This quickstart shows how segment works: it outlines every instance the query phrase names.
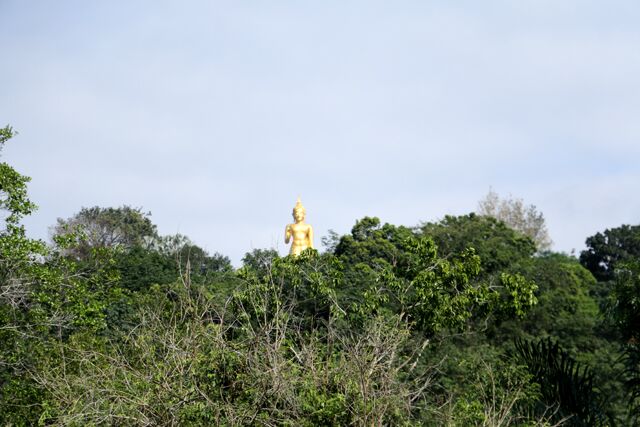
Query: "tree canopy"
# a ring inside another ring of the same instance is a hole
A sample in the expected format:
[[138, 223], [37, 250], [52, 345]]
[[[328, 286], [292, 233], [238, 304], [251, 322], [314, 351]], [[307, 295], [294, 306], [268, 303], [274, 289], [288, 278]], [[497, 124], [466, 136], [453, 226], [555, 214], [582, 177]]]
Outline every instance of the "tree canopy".
[[90, 208], [83, 208], [76, 214], [66, 220], [59, 218], [52, 232], [54, 238], [70, 232], [75, 232], [79, 239], [78, 244], [74, 245], [74, 251], [72, 255], [80, 259], [87, 257], [89, 252], [95, 248], [114, 248], [118, 247], [128, 249], [137, 246], [149, 245], [157, 236], [156, 226], [151, 222], [149, 213], [143, 212], [141, 208], [132, 208], [126, 205], [118, 208], [102, 208], [97, 206]]
[[637, 260], [640, 256], [640, 225], [622, 225], [622, 226], [605, 230], [587, 238], [586, 243], [587, 249], [581, 252], [580, 257], [580, 262], [600, 281], [609, 281], [613, 279], [615, 273], [616, 265], [621, 262]]
[[[594, 235], [579, 261], [570, 255], [542, 252], [536, 237], [492, 215], [467, 214], [412, 226], [388, 224], [373, 216], [359, 219], [347, 235], [330, 234], [324, 254], [310, 248], [298, 256], [280, 256], [274, 249], [255, 249], [244, 256], [242, 266], [235, 270], [226, 256], [200, 248], [185, 235], [160, 236], [146, 211], [128, 206], [83, 208], [68, 220], [58, 220], [50, 243], [29, 239], [20, 220], [35, 209], [27, 194], [28, 179], [3, 162], [0, 166], [0, 208], [5, 214], [0, 240], [0, 425], [491, 425], [629, 425], [639, 413], [638, 301], [640, 270], [637, 264], [636, 227], [624, 226]], [[0, 131], [0, 147], [15, 134], [9, 126]], [[535, 221], [543, 217], [532, 210]]]

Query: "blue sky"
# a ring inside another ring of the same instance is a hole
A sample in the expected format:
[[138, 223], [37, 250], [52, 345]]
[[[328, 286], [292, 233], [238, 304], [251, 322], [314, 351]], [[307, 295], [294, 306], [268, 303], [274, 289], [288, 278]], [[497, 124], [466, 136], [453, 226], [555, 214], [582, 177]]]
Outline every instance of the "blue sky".
[[31, 178], [30, 195], [41, 209], [24, 222], [32, 236], [46, 238], [57, 217], [70, 217], [83, 206], [137, 206], [149, 211], [162, 234], [183, 233], [208, 250], [229, 255], [237, 266], [245, 251], [273, 246], [286, 253], [282, 235], [298, 194], [316, 231], [316, 246], [329, 228], [345, 234], [359, 217], [372, 214], [394, 224], [411, 225], [473, 211], [491, 186], [498, 194], [518, 196], [544, 213], [557, 251], [582, 250], [587, 235], [626, 223], [639, 224], [640, 212], [640, 4], [636, 1], [395, 1], [260, 2], [168, 1], [105, 2], [0, 0], [0, 124], [11, 124], [20, 134], [4, 150], [3, 159]]

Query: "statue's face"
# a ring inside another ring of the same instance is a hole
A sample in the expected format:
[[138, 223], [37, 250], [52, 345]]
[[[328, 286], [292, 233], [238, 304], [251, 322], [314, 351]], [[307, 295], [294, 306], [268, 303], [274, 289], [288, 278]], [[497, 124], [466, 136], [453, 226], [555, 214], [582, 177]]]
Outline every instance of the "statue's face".
[[293, 211], [293, 217], [297, 223], [298, 222], [303, 221], [305, 217], [304, 211], [301, 210], [301, 209], [297, 209]]

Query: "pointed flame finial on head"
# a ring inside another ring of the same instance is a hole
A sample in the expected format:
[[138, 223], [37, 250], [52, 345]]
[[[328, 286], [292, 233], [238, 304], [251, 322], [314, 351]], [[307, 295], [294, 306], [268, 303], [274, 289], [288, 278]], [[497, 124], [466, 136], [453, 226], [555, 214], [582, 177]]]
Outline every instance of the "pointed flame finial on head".
[[306, 212], [306, 210], [302, 204], [300, 197], [298, 196], [296, 204], [293, 210], [294, 215], [296, 211], [302, 212], [304, 215]]

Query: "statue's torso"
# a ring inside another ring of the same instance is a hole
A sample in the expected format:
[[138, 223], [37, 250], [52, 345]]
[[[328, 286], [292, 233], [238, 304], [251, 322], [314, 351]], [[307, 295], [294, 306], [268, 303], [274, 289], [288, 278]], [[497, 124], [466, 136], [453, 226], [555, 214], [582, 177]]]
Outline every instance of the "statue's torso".
[[295, 223], [290, 225], [291, 228], [293, 241], [291, 247], [290, 253], [295, 255], [299, 255], [303, 251], [308, 248], [312, 246], [309, 236], [309, 232], [311, 228], [311, 225], [304, 223]]

